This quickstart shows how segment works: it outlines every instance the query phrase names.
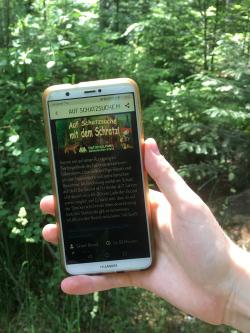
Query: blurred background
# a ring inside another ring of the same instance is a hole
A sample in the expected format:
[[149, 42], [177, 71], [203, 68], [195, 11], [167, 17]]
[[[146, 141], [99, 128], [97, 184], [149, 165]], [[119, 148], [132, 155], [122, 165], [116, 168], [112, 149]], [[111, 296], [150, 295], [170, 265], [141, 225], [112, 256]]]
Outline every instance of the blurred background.
[[57, 249], [41, 240], [41, 227], [54, 219], [42, 215], [39, 209], [39, 201], [42, 196], [51, 192], [51, 187], [41, 104], [41, 93], [48, 85], [120, 77], [132, 77], [140, 85], [144, 114], [145, 137], [155, 136], [163, 153], [190, 185], [209, 204], [226, 232], [244, 248], [250, 249], [250, 4], [250, 0], [95, 0], [90, 1], [48, 0], [0, 0], [0, 276], [0, 332], [15, 332], [140, 333], [182, 333], [238, 332], [233, 329], [208, 325], [177, 310], [164, 301], [145, 291], [133, 288], [114, 290], [81, 297], [64, 296], [60, 290], [60, 281], [63, 274], [60, 269]]

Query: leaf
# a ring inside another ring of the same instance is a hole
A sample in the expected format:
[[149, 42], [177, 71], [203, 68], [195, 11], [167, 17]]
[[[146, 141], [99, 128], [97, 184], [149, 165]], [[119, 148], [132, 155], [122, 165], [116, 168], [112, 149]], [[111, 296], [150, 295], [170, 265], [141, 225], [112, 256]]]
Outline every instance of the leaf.
[[15, 148], [12, 153], [13, 156], [17, 156], [16, 157], [21, 155], [22, 151], [19, 149]]
[[19, 140], [19, 136], [20, 135], [16, 134], [9, 137], [9, 142], [14, 143], [15, 143]]
[[235, 88], [231, 85], [226, 85], [216, 88], [216, 91], [225, 92], [231, 91], [231, 90]]
[[47, 68], [49, 69], [55, 66], [55, 61], [49, 61], [46, 65]]
[[133, 31], [140, 27], [142, 27], [142, 24], [140, 23], [134, 23], [130, 25], [129, 25], [125, 32], [120, 36], [123, 37], [124, 37], [128, 35]]

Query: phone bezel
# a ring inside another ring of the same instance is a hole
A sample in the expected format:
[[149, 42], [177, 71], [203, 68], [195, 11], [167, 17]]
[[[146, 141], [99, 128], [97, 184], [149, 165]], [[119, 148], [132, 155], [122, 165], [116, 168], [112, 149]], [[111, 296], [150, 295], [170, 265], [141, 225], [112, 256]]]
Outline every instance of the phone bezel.
[[[56, 200], [56, 215], [59, 233], [58, 234], [62, 262], [64, 269], [67, 273], [72, 275], [87, 274], [94, 274], [147, 269], [152, 263], [152, 255], [150, 235], [150, 211], [147, 186], [147, 179], [143, 161], [143, 133], [139, 90], [137, 84], [131, 79], [123, 78], [125, 79], [116, 79], [85, 82], [73, 85], [68, 84], [64, 85], [52, 86], [46, 89], [43, 95], [43, 105], [45, 122], [46, 134], [49, 151], [53, 190]], [[142, 169], [142, 178], [144, 190], [144, 197], [145, 207], [147, 214], [147, 229], [148, 235], [150, 256], [145, 258], [127, 259], [114, 260], [89, 263], [71, 264], [66, 263], [63, 233], [61, 225], [61, 216], [55, 168], [55, 162], [53, 149], [48, 106], [48, 101], [69, 100], [76, 98], [103, 96], [111, 94], [118, 94], [121, 93], [134, 93], [137, 124], [137, 134], [141, 149], [140, 150], [140, 158]], [[86, 89], [89, 91], [86, 93]]]

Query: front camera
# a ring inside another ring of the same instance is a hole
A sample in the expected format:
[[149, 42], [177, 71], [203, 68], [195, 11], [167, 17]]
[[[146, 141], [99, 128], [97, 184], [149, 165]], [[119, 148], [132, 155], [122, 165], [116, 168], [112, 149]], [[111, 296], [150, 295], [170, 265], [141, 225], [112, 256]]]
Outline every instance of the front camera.
[[70, 93], [68, 92], [65, 93], [66, 96], [70, 96]]

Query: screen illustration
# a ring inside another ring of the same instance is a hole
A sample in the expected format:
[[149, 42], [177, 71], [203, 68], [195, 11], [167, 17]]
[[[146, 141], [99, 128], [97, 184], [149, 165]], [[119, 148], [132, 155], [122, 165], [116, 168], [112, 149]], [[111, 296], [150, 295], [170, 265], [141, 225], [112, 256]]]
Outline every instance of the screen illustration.
[[131, 113], [125, 113], [121, 114], [117, 114], [96, 116], [92, 116], [81, 118], [62, 119], [56, 120], [56, 129], [59, 152], [60, 155], [78, 155], [86, 153], [120, 150], [131, 149], [133, 148], [133, 139], [131, 123]]

